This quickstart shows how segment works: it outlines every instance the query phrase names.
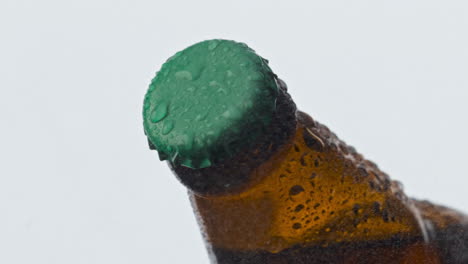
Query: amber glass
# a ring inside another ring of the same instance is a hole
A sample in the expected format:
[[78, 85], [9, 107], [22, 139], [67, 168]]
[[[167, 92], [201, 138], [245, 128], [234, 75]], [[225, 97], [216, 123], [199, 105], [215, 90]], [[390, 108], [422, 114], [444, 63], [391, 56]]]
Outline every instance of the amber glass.
[[393, 181], [372, 162], [365, 159], [353, 148], [340, 141], [328, 128], [320, 124], [304, 113], [297, 111], [295, 130], [286, 142], [269, 158], [250, 172], [249, 181], [241, 189], [234, 192], [211, 194], [189, 193], [210, 253], [212, 263], [249, 263], [253, 264], [268, 263], [404, 263], [468, 263], [468, 218], [454, 210], [407, 198], [398, 182]]
[[468, 264], [468, 217], [452, 209], [408, 198], [403, 191], [400, 183], [392, 180], [372, 162], [367, 160], [352, 147], [347, 145], [328, 129], [303, 112], [297, 111], [294, 103], [288, 94], [286, 84], [278, 79], [280, 89], [274, 121], [263, 137], [240, 153], [209, 168], [193, 169], [169, 164], [176, 175], [189, 189], [189, 195], [213, 264], [311, 264], [315, 263], [376, 264], [398, 263], [413, 264]]

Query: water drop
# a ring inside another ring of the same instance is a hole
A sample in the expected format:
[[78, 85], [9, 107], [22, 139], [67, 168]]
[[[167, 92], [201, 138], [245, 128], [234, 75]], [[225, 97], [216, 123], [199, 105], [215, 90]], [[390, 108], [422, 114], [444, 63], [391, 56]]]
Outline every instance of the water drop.
[[354, 204], [353, 209], [354, 214], [358, 215], [360, 213], [360, 209], [362, 207], [358, 204]]
[[162, 133], [164, 135], [166, 135], [170, 133], [174, 127], [174, 122], [172, 120], [169, 120], [165, 121], [163, 126]]
[[319, 167], [320, 163], [319, 163], [318, 159], [315, 159], [314, 164], [315, 167]]
[[187, 159], [186, 159], [182, 161], [181, 164], [181, 165], [191, 168], [193, 168], [192, 161], [193, 160]]
[[226, 76], [229, 77], [233, 77], [234, 75], [234, 74], [231, 70], [227, 70], [226, 72]]
[[223, 113], [222, 114], [223, 117], [225, 118], [229, 118], [231, 116], [231, 112], [228, 110]]
[[381, 206], [379, 202], [377, 201], [375, 201], [372, 206], [372, 211], [375, 212], [373, 213], [377, 215], [379, 214], [381, 210]]
[[149, 98], [147, 98], [144, 103], [144, 110], [146, 110], [150, 108], [151, 104]]
[[218, 93], [226, 95], [228, 94], [228, 92], [225, 88], [221, 87], [217, 90]]
[[193, 86], [191, 86], [187, 88], [187, 91], [189, 92], [193, 92], [197, 89]]
[[184, 136], [182, 140], [183, 140], [183, 145], [184, 143], [185, 147], [189, 149], [192, 148], [194, 141], [194, 137], [190, 134], [188, 134]]
[[313, 150], [318, 152], [322, 152], [325, 146], [322, 139], [315, 134], [311, 129], [307, 128], [306, 128], [303, 133], [303, 138], [306, 145]]
[[211, 166], [211, 161], [207, 158], [206, 158], [202, 160], [199, 167], [201, 168], [205, 168]]
[[188, 71], [192, 74], [192, 81], [199, 79], [202, 75], [204, 70], [205, 70], [205, 66], [204, 65], [200, 65], [196, 63], [194, 64], [188, 64], [187, 68], [185, 69]]
[[294, 211], [297, 212], [301, 211], [304, 207], [304, 205], [302, 204], [298, 204], [300, 205], [297, 205]]
[[196, 121], [201, 121], [205, 119], [207, 117], [208, 113], [209, 112], [204, 112], [206, 113], [198, 114], [195, 118]]
[[290, 188], [289, 194], [292, 196], [296, 195], [304, 191], [303, 187], [299, 185], [294, 185], [294, 186]]
[[214, 50], [219, 44], [219, 42], [217, 41], [211, 41], [211, 43], [209, 43], [208, 48], [210, 50]]
[[167, 104], [163, 102], [163, 103], [158, 104], [151, 114], [150, 118], [151, 122], [156, 123], [164, 119], [167, 115]]
[[252, 74], [248, 76], [248, 79], [254, 81], [258, 81], [263, 79], [263, 74], [259, 72], [253, 72]]
[[292, 228], [297, 230], [298, 229], [302, 228], [302, 225], [299, 223], [294, 223], [292, 227]]
[[[173, 153], [172, 154], [169, 158], [172, 162], [176, 162], [175, 161], [179, 154], [177, 150]], [[170, 149], [172, 149], [171, 147]]]
[[175, 73], [175, 77], [182, 80], [192, 80], [192, 76], [191, 72], [184, 70], [180, 71], [179, 71]]
[[247, 100], [242, 103], [242, 104], [245, 110], [246, 109], [251, 109], [253, 106], [253, 102], [248, 100]]

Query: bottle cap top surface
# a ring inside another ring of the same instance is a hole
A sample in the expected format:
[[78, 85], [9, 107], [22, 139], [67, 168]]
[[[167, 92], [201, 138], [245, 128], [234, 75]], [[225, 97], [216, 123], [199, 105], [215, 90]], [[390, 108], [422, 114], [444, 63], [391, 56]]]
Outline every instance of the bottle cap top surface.
[[273, 118], [278, 90], [275, 76], [268, 65], [268, 61], [259, 56], [245, 44], [227, 40], [216, 39], [197, 43], [177, 53], [166, 61], [151, 83], [144, 100], [143, 118], [145, 132], [149, 140], [158, 152], [161, 160], [167, 160], [191, 168], [202, 168], [209, 167], [215, 162], [239, 153], [241, 149], [255, 142], [263, 134]]

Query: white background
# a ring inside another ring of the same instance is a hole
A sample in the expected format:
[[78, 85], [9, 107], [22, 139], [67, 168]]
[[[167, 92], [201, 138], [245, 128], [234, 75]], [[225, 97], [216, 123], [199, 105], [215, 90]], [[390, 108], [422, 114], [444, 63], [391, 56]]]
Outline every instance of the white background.
[[463, 0], [408, 0], [246, 1], [150, 1], [118, 0], [42, 1], [0, 0], [0, 263], [12, 264], [139, 263], [207, 263], [207, 255], [184, 189], [153, 151], [149, 151], [143, 132], [141, 114], [142, 100], [148, 84], [163, 62], [177, 51], [203, 39], [224, 38], [245, 42], [270, 61], [272, 69], [288, 83], [290, 91], [299, 108], [328, 126], [343, 139], [380, 165], [382, 169], [405, 184], [407, 193], [418, 198], [427, 198], [468, 212], [467, 194], [468, 104], [468, 4]]

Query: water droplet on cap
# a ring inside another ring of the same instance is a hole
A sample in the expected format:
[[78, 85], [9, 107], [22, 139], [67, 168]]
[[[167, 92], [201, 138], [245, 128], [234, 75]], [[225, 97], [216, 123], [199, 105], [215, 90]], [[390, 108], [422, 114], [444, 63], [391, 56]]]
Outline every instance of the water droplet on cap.
[[170, 133], [174, 127], [174, 121], [170, 120], [166, 120], [168, 121], [165, 121], [163, 126], [162, 133], [164, 135], [166, 135]]
[[193, 92], [197, 89], [195, 88], [197, 87], [191, 86], [187, 88], [187, 91], [189, 92]]
[[207, 158], [206, 158], [202, 160], [199, 166], [200, 168], [204, 168], [212, 166], [211, 165], [211, 161]]
[[226, 72], [226, 76], [229, 77], [235, 76], [234, 75], [234, 74], [231, 70], [227, 70]]
[[242, 106], [246, 109], [251, 109], [253, 106], [253, 102], [249, 100], [247, 100], [243, 102]]
[[222, 87], [220, 87], [217, 91], [218, 93], [226, 95], [228, 94], [228, 90]]
[[201, 121], [205, 119], [207, 117], [208, 113], [209, 112], [205, 112], [205, 113], [198, 114], [195, 118], [196, 121]]
[[188, 159], [186, 159], [182, 161], [181, 164], [182, 165], [187, 167], [192, 168], [193, 166], [192, 160]]
[[254, 81], [258, 81], [263, 79], [263, 74], [259, 72], [255, 72], [253, 73], [247, 77], [249, 78], [247, 79]]
[[210, 50], [214, 50], [219, 44], [219, 42], [217, 41], [211, 41], [208, 46], [209, 51]]
[[163, 102], [163, 103], [158, 104], [151, 114], [150, 118], [151, 122], [156, 123], [164, 119], [167, 115], [167, 104]]
[[188, 135], [184, 135], [183, 139], [182, 137], [183, 143], [184, 146], [185, 144], [185, 147], [189, 149], [193, 147], [194, 139], [194, 137], [190, 134], [186, 134]]
[[146, 110], [150, 108], [151, 104], [149, 99], [146, 99], [144, 103], [144, 109]]
[[192, 80], [192, 76], [191, 72], [184, 70], [183, 71], [179, 71], [175, 73], [175, 77], [178, 79], [185, 80]]
[[225, 118], [229, 118], [231, 116], [231, 112], [228, 110], [226, 110], [226, 111], [222, 113], [222, 116]]

